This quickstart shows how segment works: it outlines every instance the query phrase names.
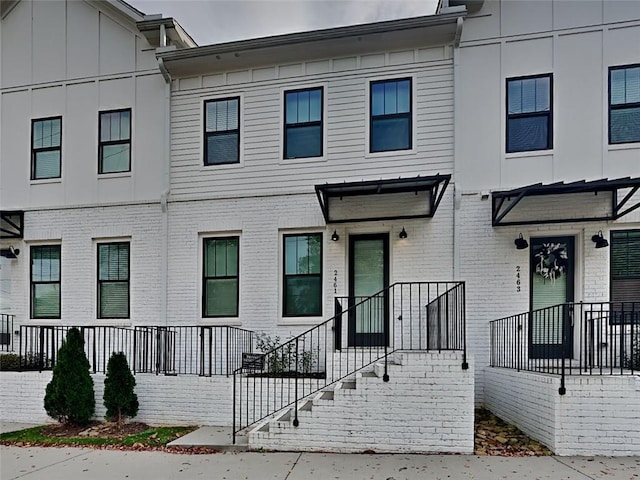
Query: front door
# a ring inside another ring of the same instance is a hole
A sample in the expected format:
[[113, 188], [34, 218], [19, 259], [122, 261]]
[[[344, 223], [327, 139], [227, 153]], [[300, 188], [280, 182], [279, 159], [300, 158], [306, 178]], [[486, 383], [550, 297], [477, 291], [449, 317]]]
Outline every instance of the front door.
[[564, 304], [574, 301], [574, 237], [544, 237], [531, 239], [531, 263], [530, 267], [531, 281], [530, 307], [532, 312], [529, 324], [529, 357], [534, 359], [549, 358], [572, 358], [572, 309]]
[[357, 235], [349, 237], [349, 312], [348, 319], [349, 323], [348, 334], [350, 346], [382, 346], [388, 343], [388, 299], [387, 292], [383, 291], [389, 284], [389, 255], [388, 250], [389, 238], [387, 233], [381, 234]]

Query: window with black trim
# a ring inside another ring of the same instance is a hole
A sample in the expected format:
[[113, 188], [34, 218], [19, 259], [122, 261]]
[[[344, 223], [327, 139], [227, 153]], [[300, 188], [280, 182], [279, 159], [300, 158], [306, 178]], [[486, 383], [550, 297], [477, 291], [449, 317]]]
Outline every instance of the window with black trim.
[[283, 236], [284, 247], [283, 304], [283, 316], [322, 316], [322, 234], [317, 232], [312, 234], [289, 234]]
[[616, 304], [624, 302], [638, 302], [638, 294], [640, 291], [640, 230], [613, 230], [611, 233], [610, 253], [611, 259], [610, 276], [610, 300]]
[[31, 288], [31, 318], [50, 319], [61, 319], [61, 249], [60, 245], [43, 245], [30, 247], [31, 266], [30, 270]]
[[323, 106], [323, 87], [289, 91], [285, 92], [284, 144], [284, 159], [312, 157], [319, 157], [323, 155]]
[[506, 80], [507, 97], [506, 134], [506, 153], [529, 151], [544, 150], [553, 148], [552, 75], [546, 74], [537, 76], [519, 77]]
[[239, 163], [240, 133], [240, 108], [239, 110], [240, 101], [239, 97], [205, 101], [204, 106], [205, 123], [204, 142], [204, 165], [215, 165]]
[[609, 67], [609, 144], [616, 144], [640, 142], [640, 65]]
[[238, 317], [239, 287], [239, 237], [204, 238], [203, 273], [203, 317]]
[[411, 79], [395, 79], [390, 80], [370, 82], [370, 152], [379, 152], [412, 149], [412, 96]]
[[99, 174], [126, 172], [130, 171], [131, 159], [131, 109], [124, 109], [120, 110], [99, 112]]
[[32, 180], [55, 178], [61, 178], [61, 140], [62, 116], [32, 120], [31, 176]]
[[98, 251], [98, 318], [129, 318], [130, 302], [130, 242], [113, 242], [111, 243], [101, 243], [97, 245]]

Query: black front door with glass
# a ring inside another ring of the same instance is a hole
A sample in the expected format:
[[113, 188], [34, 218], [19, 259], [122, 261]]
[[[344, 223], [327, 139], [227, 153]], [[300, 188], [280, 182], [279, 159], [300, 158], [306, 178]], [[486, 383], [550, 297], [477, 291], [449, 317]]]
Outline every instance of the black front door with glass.
[[389, 284], [389, 238], [387, 233], [383, 234], [353, 235], [349, 237], [349, 294], [348, 337], [350, 346], [382, 346], [388, 343], [389, 320], [388, 313], [388, 295], [384, 290]]
[[531, 313], [528, 336], [529, 340], [529, 357], [534, 359], [549, 358], [572, 358], [572, 317], [573, 313], [571, 307], [565, 304], [574, 300], [574, 264], [575, 256], [574, 237], [563, 237], [531, 238], [531, 263], [530, 267], [531, 285], [530, 305]]

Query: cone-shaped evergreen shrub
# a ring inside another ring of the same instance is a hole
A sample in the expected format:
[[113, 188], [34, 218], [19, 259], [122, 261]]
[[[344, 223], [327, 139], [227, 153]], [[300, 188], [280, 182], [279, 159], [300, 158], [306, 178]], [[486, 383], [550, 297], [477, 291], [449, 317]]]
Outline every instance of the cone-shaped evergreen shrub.
[[80, 332], [77, 328], [71, 328], [58, 353], [58, 360], [53, 369], [53, 377], [47, 386], [44, 401], [44, 407], [48, 415], [62, 422], [80, 425], [86, 425], [95, 413], [95, 399], [92, 379], [89, 372], [90, 366], [84, 352], [84, 341]]
[[110, 358], [107, 367], [103, 399], [106, 410], [106, 419], [110, 421], [116, 421], [120, 424], [124, 422], [125, 417], [136, 417], [139, 405], [137, 396], [134, 392], [134, 388], [136, 384], [135, 379], [130, 370], [128, 364], [126, 357], [122, 352], [116, 353], [114, 352]]

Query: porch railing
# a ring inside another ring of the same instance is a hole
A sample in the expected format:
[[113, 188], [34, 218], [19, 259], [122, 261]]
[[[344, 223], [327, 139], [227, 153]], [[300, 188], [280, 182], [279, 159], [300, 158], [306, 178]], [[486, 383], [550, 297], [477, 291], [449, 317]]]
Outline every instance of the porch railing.
[[382, 361], [384, 366], [384, 380], [388, 381], [388, 355], [397, 350], [417, 350], [432, 351], [457, 350], [463, 353], [462, 369], [469, 368], [466, 361], [465, 314], [465, 286], [463, 282], [412, 282], [394, 284], [370, 297], [336, 297], [333, 317], [260, 356], [255, 356], [234, 372], [233, 397], [233, 439], [235, 443], [237, 433], [251, 425], [289, 406], [293, 406], [293, 425], [298, 426], [298, 405], [301, 400], [375, 362]]
[[[241, 365], [242, 352], [253, 352], [253, 332], [229, 326], [174, 326], [170, 327], [150, 326], [129, 328], [110, 326], [76, 326], [80, 330], [84, 340], [85, 353], [90, 364], [90, 370], [94, 373], [105, 373], [110, 356], [114, 352], [124, 352], [130, 367], [134, 373], [147, 373], [171, 375], [229, 375]], [[20, 329], [19, 346], [20, 364], [22, 370], [50, 370], [56, 364], [58, 351], [71, 326], [21, 325]]]
[[0, 314], [0, 351], [13, 351], [13, 341], [12, 343], [14, 320], [14, 315], [8, 314]]
[[561, 375], [561, 393], [565, 392], [565, 375], [624, 375], [640, 371], [640, 302], [619, 303], [598, 302], [594, 303], [567, 303], [510, 316], [490, 322], [491, 340], [490, 366]]

